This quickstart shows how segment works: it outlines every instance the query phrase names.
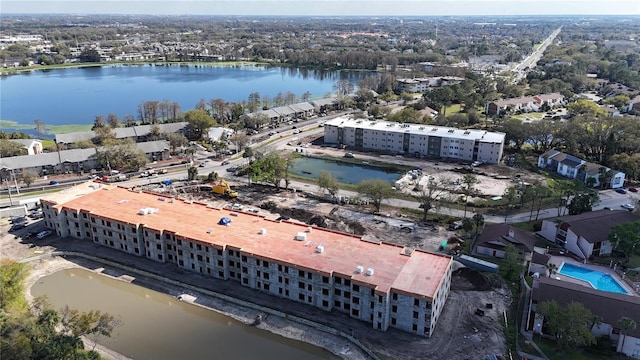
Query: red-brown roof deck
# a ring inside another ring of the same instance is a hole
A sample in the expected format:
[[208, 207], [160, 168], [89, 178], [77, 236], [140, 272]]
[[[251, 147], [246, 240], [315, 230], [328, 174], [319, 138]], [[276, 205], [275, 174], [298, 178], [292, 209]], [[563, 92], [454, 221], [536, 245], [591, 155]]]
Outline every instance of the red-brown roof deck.
[[[130, 224], [139, 224], [151, 230], [172, 232], [179, 238], [191, 239], [218, 247], [231, 246], [256, 257], [269, 259], [296, 267], [329, 275], [334, 274], [349, 277], [354, 281], [372, 285], [377, 291], [386, 293], [392, 288], [401, 292], [433, 298], [452, 261], [449, 256], [421, 251], [414, 251], [407, 256], [402, 246], [384, 243], [373, 243], [356, 236], [314, 227], [308, 233], [309, 226], [287, 221], [277, 222], [258, 215], [222, 209], [211, 208], [201, 203], [191, 203], [167, 197], [115, 187], [108, 186], [76, 197], [65, 197], [56, 207], [90, 212], [95, 215]], [[137, 214], [141, 208], [157, 208], [158, 212], [145, 215]], [[221, 217], [227, 217], [232, 220], [228, 226], [217, 225]], [[300, 232], [306, 232], [306, 240], [298, 241], [293, 238]], [[368, 267], [374, 269], [373, 276], [366, 275]], [[323, 245], [324, 249], [321, 253], [317, 251], [317, 245]], [[360, 274], [355, 270], [361, 265], [364, 269]], [[260, 234], [262, 228], [265, 234]]]

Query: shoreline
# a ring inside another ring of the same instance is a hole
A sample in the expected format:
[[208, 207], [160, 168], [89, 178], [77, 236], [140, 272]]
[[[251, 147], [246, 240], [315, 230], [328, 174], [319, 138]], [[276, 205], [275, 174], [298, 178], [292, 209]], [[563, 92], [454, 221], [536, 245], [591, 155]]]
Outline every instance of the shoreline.
[[[367, 359], [372, 358], [346, 338], [326, 332], [291, 319], [272, 314], [266, 314], [259, 310], [228, 302], [223, 299], [210, 296], [203, 292], [197, 291], [197, 302], [185, 301], [191, 304], [232, 318], [246, 325], [253, 325], [257, 317], [261, 316], [261, 322], [254, 327], [288, 338], [320, 347], [345, 360]], [[74, 256], [74, 261], [66, 259], [64, 255], [46, 254], [35, 258], [24, 259], [30, 266], [29, 276], [25, 280], [25, 297], [30, 304], [33, 300], [31, 289], [41, 278], [66, 269], [79, 268], [120, 281], [127, 281], [122, 278], [106, 274], [104, 269], [113, 269], [119, 272], [129, 273], [124, 264], [120, 267], [79, 256]], [[156, 279], [149, 279], [141, 269], [133, 274], [138, 281], [135, 285], [141, 286], [176, 297], [184, 293], [190, 285], [177, 286], [178, 281], [163, 281], [159, 284]], [[129, 358], [112, 350], [97, 344], [94, 350], [98, 352], [105, 360], [128, 360]], [[92, 342], [85, 339], [85, 348], [89, 349], [94, 346]]]

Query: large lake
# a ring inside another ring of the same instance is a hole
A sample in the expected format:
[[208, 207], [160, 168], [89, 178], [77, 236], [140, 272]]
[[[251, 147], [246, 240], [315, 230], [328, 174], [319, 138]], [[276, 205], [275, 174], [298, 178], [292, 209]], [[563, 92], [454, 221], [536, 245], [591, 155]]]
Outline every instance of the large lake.
[[137, 107], [144, 101], [169, 101], [179, 103], [183, 111], [192, 110], [201, 98], [207, 100], [218, 98], [235, 102], [246, 100], [252, 92], [258, 92], [262, 96], [266, 95], [273, 99], [280, 92], [290, 92], [299, 97], [308, 91], [312, 98], [321, 98], [334, 91], [333, 87], [338, 80], [346, 80], [355, 84], [372, 72], [344, 71], [324, 71], [293, 68], [269, 67], [258, 65], [222, 65], [216, 66], [194, 65], [103, 65], [103, 66], [35, 71], [0, 77], [0, 120], [14, 121], [20, 124], [34, 125], [34, 119], [40, 119], [47, 125], [82, 124], [92, 124], [96, 116], [114, 113], [122, 119], [126, 115], [137, 117]]

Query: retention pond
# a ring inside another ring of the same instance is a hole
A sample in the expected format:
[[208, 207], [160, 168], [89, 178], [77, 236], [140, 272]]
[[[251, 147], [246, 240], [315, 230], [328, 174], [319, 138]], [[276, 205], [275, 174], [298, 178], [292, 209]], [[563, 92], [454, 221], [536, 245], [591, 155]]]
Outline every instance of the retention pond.
[[32, 287], [31, 292], [34, 297], [46, 295], [55, 308], [61, 308], [66, 305], [81, 311], [98, 310], [112, 314], [121, 320], [121, 325], [115, 328], [111, 338], [99, 338], [98, 343], [133, 359], [171, 360], [176, 359], [251, 359], [272, 360], [287, 359], [339, 359], [328, 351], [305, 343], [289, 339], [246, 325], [218, 313], [179, 301], [171, 296], [136, 285], [120, 281], [82, 269], [67, 269], [42, 278]]

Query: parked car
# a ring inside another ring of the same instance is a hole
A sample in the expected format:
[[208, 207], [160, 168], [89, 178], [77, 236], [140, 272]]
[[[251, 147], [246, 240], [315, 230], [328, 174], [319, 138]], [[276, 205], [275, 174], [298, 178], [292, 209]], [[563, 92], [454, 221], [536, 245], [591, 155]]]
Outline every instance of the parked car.
[[49, 185], [58, 185], [59, 183], [59, 182], [55, 180], [51, 180], [49, 183]]
[[37, 239], [41, 239], [40, 240], [45, 238], [52, 234], [52, 231], [50, 230], [45, 230], [40, 232], [36, 235]]
[[633, 211], [635, 208], [633, 204], [627, 203], [626, 204], [622, 204], [621, 207], [626, 209], [630, 211]]
[[9, 230], [9, 232], [13, 232], [26, 227], [26, 223], [22, 222], [18, 223], [16, 223], [11, 226]]
[[43, 218], [43, 211], [40, 209], [36, 209], [38, 210], [32, 210], [30, 214], [29, 215], [30, 218], [35, 219]]
[[624, 189], [620, 188], [618, 189], [615, 190], [615, 191], [620, 194], [625, 194], [628, 192]]
[[345, 153], [344, 157], [347, 158], [354, 158], [354, 154], [349, 152], [350, 153]]
[[461, 221], [456, 221], [448, 225], [448, 227], [447, 230], [452, 231], [457, 230], [462, 228], [463, 224], [463, 222]]
[[231, 163], [227, 160], [225, 160], [220, 164], [224, 166], [229, 164]]
[[635, 193], [638, 192], [638, 188], [632, 187], [630, 187], [629, 190], [630, 191]]

